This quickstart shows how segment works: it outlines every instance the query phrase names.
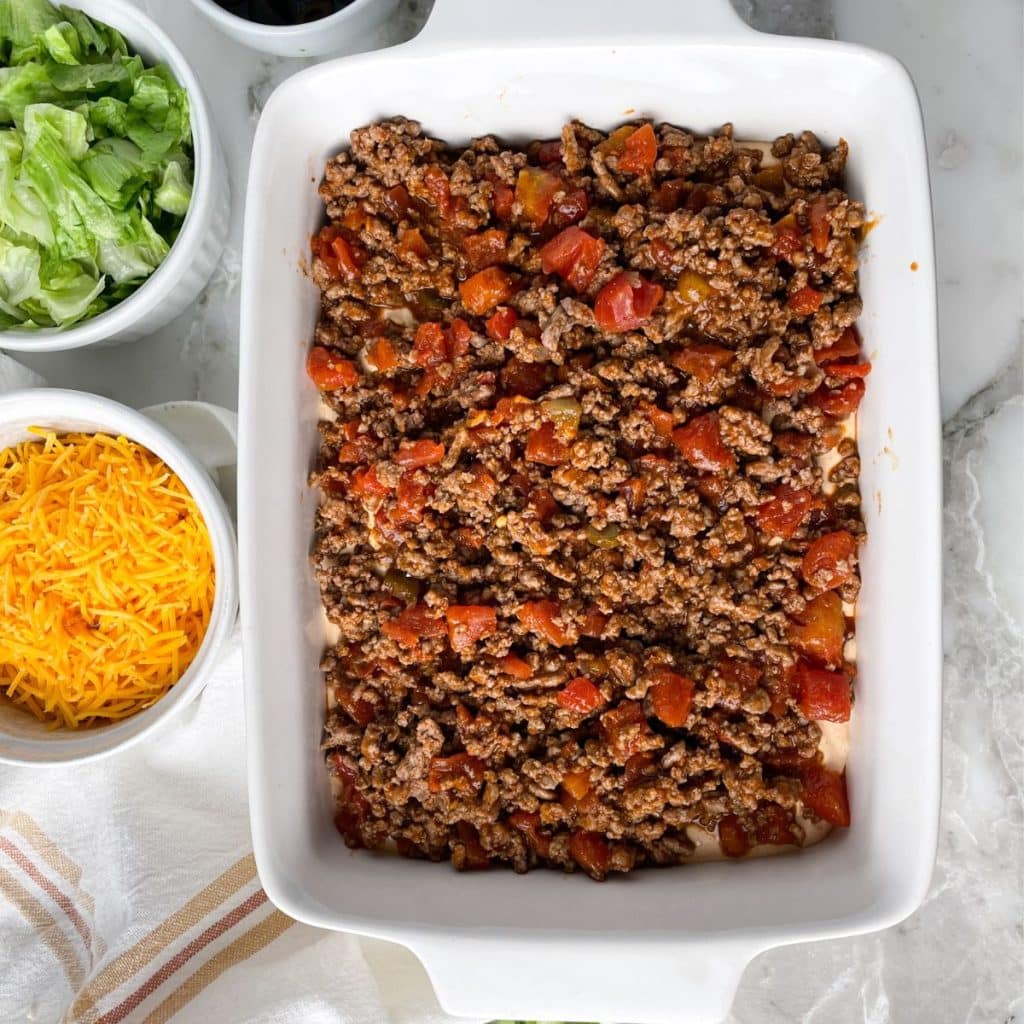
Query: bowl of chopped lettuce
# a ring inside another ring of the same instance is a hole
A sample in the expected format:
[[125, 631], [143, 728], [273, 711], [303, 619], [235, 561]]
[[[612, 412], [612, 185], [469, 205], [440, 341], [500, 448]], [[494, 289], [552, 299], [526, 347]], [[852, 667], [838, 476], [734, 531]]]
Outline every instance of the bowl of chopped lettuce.
[[53, 351], [133, 340], [151, 333], [181, 313], [195, 300], [216, 267], [227, 233], [229, 197], [225, 166], [198, 81], [179, 50], [155, 23], [126, 0], [81, 0], [73, 7], [42, 0], [0, 0], [0, 350]]

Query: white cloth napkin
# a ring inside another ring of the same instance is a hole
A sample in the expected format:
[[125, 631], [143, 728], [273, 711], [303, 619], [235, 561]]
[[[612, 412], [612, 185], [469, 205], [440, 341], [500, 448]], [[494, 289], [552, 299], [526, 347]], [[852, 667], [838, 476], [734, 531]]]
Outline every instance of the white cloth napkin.
[[[402, 947], [301, 926], [270, 905], [260, 885], [251, 854], [246, 789], [241, 659], [237, 637], [202, 696], [140, 745], [92, 764], [49, 768], [0, 767], [0, 1022], [103, 1024], [174, 1021], [178, 1024], [270, 1024], [442, 1024], [450, 1019], [440, 1011], [421, 964]], [[26, 370], [0, 354], [0, 390], [40, 383]]]

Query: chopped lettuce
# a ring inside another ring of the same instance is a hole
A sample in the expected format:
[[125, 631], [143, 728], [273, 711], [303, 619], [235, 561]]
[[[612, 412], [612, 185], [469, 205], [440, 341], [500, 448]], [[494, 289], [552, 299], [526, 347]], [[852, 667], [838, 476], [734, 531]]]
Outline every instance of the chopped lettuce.
[[192, 143], [188, 96], [165, 66], [146, 67], [115, 29], [94, 21], [78, 10], [41, 0], [0, 0], [0, 329], [68, 326], [97, 314], [131, 294], [165, 259], [186, 215], [192, 194]]

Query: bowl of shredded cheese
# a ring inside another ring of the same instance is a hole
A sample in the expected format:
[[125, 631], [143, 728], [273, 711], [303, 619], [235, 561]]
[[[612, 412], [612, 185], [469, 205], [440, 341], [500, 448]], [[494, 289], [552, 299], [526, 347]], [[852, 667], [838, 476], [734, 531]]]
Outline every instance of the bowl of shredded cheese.
[[237, 608], [235, 539], [229, 513], [210, 473], [184, 443], [149, 417], [100, 396], [53, 389], [31, 389], [0, 396], [0, 762], [19, 764], [80, 761], [109, 754], [141, 739], [199, 694], [233, 629]]

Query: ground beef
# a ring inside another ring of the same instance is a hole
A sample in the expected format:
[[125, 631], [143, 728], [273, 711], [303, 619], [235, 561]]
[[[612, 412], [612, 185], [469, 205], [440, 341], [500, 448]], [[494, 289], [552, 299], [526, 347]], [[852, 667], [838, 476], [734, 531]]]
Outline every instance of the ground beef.
[[632, 124], [608, 134], [571, 122], [559, 140], [510, 149], [488, 136], [459, 151], [426, 136], [417, 123], [397, 118], [352, 132], [351, 147], [329, 161], [320, 190], [330, 222], [314, 239], [312, 273], [323, 299], [308, 370], [328, 407], [313, 483], [321, 493], [313, 560], [328, 617], [341, 633], [322, 661], [329, 697], [323, 744], [337, 799], [337, 828], [352, 848], [394, 844], [402, 855], [450, 861], [458, 868], [552, 866], [593, 875], [689, 860], [694, 826], [715, 834], [730, 857], [763, 843], [800, 845], [806, 821], [849, 822], [844, 780], [821, 764], [819, 720], [848, 718], [853, 665], [843, 656], [858, 587], [857, 548], [862, 535], [856, 442], [842, 430], [865, 390], [857, 332], [857, 249], [865, 213], [843, 190], [846, 143], [827, 152], [812, 134], [783, 136], [767, 149], [734, 143], [730, 126], [705, 139], [669, 125]]

